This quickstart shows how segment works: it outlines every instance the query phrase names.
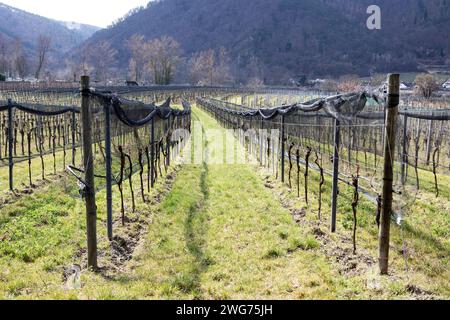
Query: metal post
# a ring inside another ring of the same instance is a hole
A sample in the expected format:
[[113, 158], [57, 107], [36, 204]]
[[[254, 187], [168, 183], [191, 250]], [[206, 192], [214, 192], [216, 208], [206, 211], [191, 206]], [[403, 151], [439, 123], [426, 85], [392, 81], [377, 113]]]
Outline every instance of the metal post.
[[281, 179], [283, 184], [285, 181], [285, 118], [283, 114], [281, 117], [282, 118], [281, 123], [281, 144], [282, 142], [281, 149]]
[[388, 79], [389, 87], [387, 105], [387, 116], [385, 134], [384, 157], [384, 171], [383, 184], [382, 207], [379, 240], [379, 262], [380, 272], [383, 276], [388, 274], [389, 249], [390, 237], [390, 227], [392, 210], [393, 192], [393, 171], [395, 152], [395, 140], [397, 125], [398, 108], [400, 96], [400, 74], [389, 74]]
[[261, 167], [263, 164], [263, 155], [264, 151], [263, 150], [264, 146], [264, 142], [265, 136], [263, 132], [264, 130], [264, 120], [261, 116], [260, 129], [259, 139], [260, 145], [260, 161]]
[[89, 95], [89, 76], [81, 76], [81, 90], [82, 94], [81, 111], [82, 127], [83, 147], [83, 151], [85, 175], [85, 192], [87, 227], [88, 268], [89, 267], [97, 270], [97, 245], [96, 224], [97, 216], [95, 196], [94, 165], [92, 149], [92, 134], [91, 119]]
[[155, 121], [154, 116], [151, 123], [151, 143], [150, 147], [151, 151], [150, 151], [151, 171], [151, 187], [154, 188], [155, 178], [155, 162], [154, 164], [155, 156], [155, 131], [154, 129], [155, 125]]
[[76, 147], [76, 141], [75, 143], [76, 135], [76, 117], [75, 110], [73, 110], [72, 113], [72, 123], [71, 127], [72, 139], [72, 165], [75, 166]]
[[111, 145], [111, 124], [110, 115], [111, 113], [110, 104], [106, 104], [104, 107], [105, 117], [105, 142], [106, 164], [106, 195], [107, 219], [107, 223], [108, 237], [110, 241], [113, 239], [113, 230], [112, 226], [113, 222], [112, 192], [112, 168]]
[[433, 120], [430, 120], [429, 123], [427, 138], [426, 153], [426, 162], [427, 166], [430, 165], [431, 151], [432, 146], [433, 128]]
[[334, 133], [334, 145], [333, 168], [333, 175], [332, 198], [332, 204], [331, 227], [331, 232], [336, 232], [337, 213], [338, 195], [338, 191], [339, 185], [338, 187], [339, 177], [339, 164], [340, 156], [339, 158], [340, 138], [340, 123], [336, 118], [334, 128], [335, 132]]
[[168, 119], [167, 142], [166, 148], [167, 158], [167, 162], [166, 160], [167, 166], [170, 166], [171, 158], [170, 160], [171, 154], [170, 155], [171, 143], [171, 117], [173, 116], [169, 116]]
[[8, 99], [8, 147], [9, 169], [9, 187], [10, 191], [13, 191], [13, 165], [14, 167], [13, 158], [13, 146], [14, 142], [13, 131], [14, 133], [13, 124], [14, 126], [13, 117], [13, 108], [11, 99]]
[[405, 113], [404, 117], [403, 130], [403, 139], [402, 144], [403, 142], [402, 150], [402, 154], [401, 173], [401, 180], [403, 185], [407, 184], [406, 183], [406, 166], [408, 161], [407, 150], [407, 131], [408, 121], [408, 117]]

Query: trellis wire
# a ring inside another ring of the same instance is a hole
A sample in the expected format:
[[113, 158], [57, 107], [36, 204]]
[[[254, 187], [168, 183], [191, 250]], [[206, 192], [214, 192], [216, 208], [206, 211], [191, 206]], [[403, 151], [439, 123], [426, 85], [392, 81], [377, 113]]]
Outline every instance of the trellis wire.
[[[176, 140], [172, 140], [172, 134], [175, 130], [184, 129], [187, 133], [190, 129], [190, 104], [186, 101], [182, 101], [183, 110], [171, 108], [171, 101], [169, 97], [164, 104], [158, 106], [153, 103], [149, 104], [127, 99], [112, 93], [90, 89], [90, 97], [95, 149], [94, 160], [97, 169], [100, 164], [104, 169], [99, 169], [105, 173], [107, 199], [108, 236], [112, 241], [113, 237], [112, 189], [113, 182], [118, 185], [121, 199], [122, 224], [125, 224], [125, 216], [123, 184], [127, 179], [130, 186], [131, 194], [132, 210], [135, 211], [135, 196], [132, 183], [132, 175], [138, 171], [140, 178], [140, 193], [142, 200], [146, 202], [144, 183], [144, 167], [147, 163], [147, 192], [153, 187], [157, 178], [162, 174], [162, 164], [166, 172], [171, 163], [171, 154], [176, 150], [176, 146], [186, 143], [188, 136], [184, 135], [177, 136]], [[115, 155], [119, 155], [120, 161], [120, 169], [118, 174], [114, 175], [114, 163]]]

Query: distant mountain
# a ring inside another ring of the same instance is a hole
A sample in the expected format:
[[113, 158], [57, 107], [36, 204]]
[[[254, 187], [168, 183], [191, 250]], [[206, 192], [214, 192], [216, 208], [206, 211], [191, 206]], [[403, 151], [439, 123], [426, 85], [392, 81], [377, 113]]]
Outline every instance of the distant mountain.
[[20, 39], [27, 55], [31, 57], [34, 53], [37, 39], [40, 35], [44, 35], [50, 37], [52, 42], [52, 50], [53, 56], [62, 56], [70, 50], [79, 45], [101, 28], [70, 22], [62, 22], [50, 19], [26, 12], [22, 10], [0, 3], [0, 35], [6, 43], [11, 43], [16, 39]]
[[62, 21], [61, 24], [66, 28], [73, 31], [81, 37], [79, 38], [83, 41], [87, 39], [93, 35], [96, 32], [101, 29], [101, 28], [89, 25], [77, 23], [78, 22], [66, 22]]
[[224, 47], [230, 51], [236, 75], [241, 81], [253, 71], [248, 67], [256, 61], [262, 75], [267, 82], [285, 82], [301, 75], [315, 76], [338, 75], [354, 73], [365, 75], [375, 72], [400, 71], [415, 71], [423, 66], [432, 65], [445, 66], [450, 64], [450, 0], [379, 0], [375, 2], [382, 9], [382, 30], [371, 31], [366, 26], [368, 6], [374, 4], [372, 0], [162, 0], [152, 2], [145, 8], [122, 20], [112, 27], [98, 32], [88, 40], [87, 44], [107, 40], [119, 51], [119, 66], [126, 69], [129, 54], [123, 43], [134, 34], [139, 33], [150, 39], [166, 35], [174, 37], [180, 44], [186, 57], [204, 49]]

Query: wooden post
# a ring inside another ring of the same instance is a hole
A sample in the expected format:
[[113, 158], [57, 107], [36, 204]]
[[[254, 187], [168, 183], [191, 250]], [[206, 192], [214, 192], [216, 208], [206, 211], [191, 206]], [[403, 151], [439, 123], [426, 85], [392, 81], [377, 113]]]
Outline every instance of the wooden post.
[[151, 174], [151, 188], [154, 188], [155, 180], [155, 117], [153, 117], [151, 124], [151, 139], [150, 150]]
[[76, 140], [75, 142], [76, 136], [76, 117], [75, 110], [73, 110], [72, 113], [71, 125], [72, 143], [72, 165], [75, 166], [76, 148]]
[[431, 153], [433, 136], [433, 120], [429, 120], [429, 124], [427, 136], [426, 156], [426, 165], [429, 166], [430, 164]]
[[389, 251], [390, 239], [390, 229], [393, 195], [393, 172], [395, 152], [395, 139], [397, 126], [398, 108], [400, 97], [400, 74], [390, 74], [388, 77], [389, 88], [388, 89], [387, 112], [386, 121], [384, 155], [384, 172], [383, 183], [382, 206], [379, 240], [379, 262], [380, 272], [383, 276], [388, 274]]
[[407, 149], [407, 131], [408, 121], [408, 117], [405, 113], [404, 117], [403, 128], [402, 154], [401, 171], [401, 181], [404, 186], [406, 183], [406, 168], [408, 160]]
[[260, 163], [262, 167], [264, 164], [263, 156], [264, 152], [264, 144], [265, 134], [263, 134], [264, 130], [264, 119], [261, 115], [260, 130], [259, 138], [260, 150]]
[[285, 119], [284, 115], [282, 115], [281, 126], [281, 144], [282, 142], [281, 149], [281, 180], [283, 184], [285, 181], [285, 138]]
[[87, 231], [88, 263], [88, 267], [95, 269], [97, 269], [97, 246], [96, 223], [97, 217], [95, 195], [94, 166], [92, 147], [92, 136], [89, 89], [89, 76], [81, 76], [81, 90], [82, 94], [81, 109], [82, 128], [83, 146], [83, 152], [85, 175], [85, 193], [86, 209]]
[[167, 156], [166, 163], [168, 167], [169, 167], [171, 163], [171, 127], [172, 123], [171, 119], [172, 115], [171, 114], [168, 118], [168, 127], [167, 132], [166, 151]]
[[13, 108], [11, 99], [8, 99], [8, 146], [9, 178], [9, 187], [10, 191], [13, 191], [13, 165], [14, 167], [13, 158], [13, 150], [14, 138], [13, 134], [14, 130], [13, 127], [14, 123], [13, 118]]
[[104, 107], [105, 117], [105, 154], [106, 176], [106, 193], [107, 221], [107, 225], [108, 237], [111, 242], [113, 238], [113, 230], [112, 226], [113, 222], [112, 192], [112, 168], [111, 145], [111, 122], [110, 118], [111, 112], [110, 104], [106, 104]]
[[333, 176], [332, 195], [332, 199], [331, 222], [331, 232], [336, 232], [337, 216], [338, 195], [339, 169], [339, 164], [340, 156], [339, 158], [340, 138], [340, 123], [336, 118], [334, 126], [334, 145], [333, 168]]

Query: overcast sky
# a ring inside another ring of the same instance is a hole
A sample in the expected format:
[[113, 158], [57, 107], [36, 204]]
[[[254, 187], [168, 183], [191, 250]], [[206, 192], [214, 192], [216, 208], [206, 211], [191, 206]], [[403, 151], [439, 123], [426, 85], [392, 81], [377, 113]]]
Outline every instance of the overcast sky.
[[101, 27], [106, 27], [115, 20], [125, 15], [129, 10], [139, 6], [145, 6], [150, 0], [0, 0], [1, 2], [14, 7], [49, 18], [65, 21], [83, 23]]

